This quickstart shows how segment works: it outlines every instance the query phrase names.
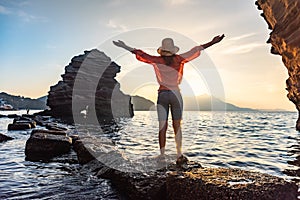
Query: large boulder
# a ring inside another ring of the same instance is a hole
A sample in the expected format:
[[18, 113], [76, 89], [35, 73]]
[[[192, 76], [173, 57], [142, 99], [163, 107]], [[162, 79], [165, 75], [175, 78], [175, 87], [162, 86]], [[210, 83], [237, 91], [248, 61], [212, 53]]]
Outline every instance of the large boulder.
[[47, 161], [52, 158], [69, 152], [71, 148], [72, 140], [71, 138], [66, 135], [66, 132], [62, 131], [39, 130], [38, 130], [33, 130], [30, 137], [27, 141], [26, 143], [25, 150], [26, 160], [35, 161]]
[[62, 80], [55, 85], [50, 87], [47, 104], [50, 108], [50, 112], [52, 116], [60, 118], [68, 122], [79, 121], [84, 120], [93, 123], [97, 123], [97, 121], [109, 120], [120, 117], [133, 117], [133, 110], [130, 96], [123, 93], [120, 89], [120, 85], [115, 78], [117, 73], [120, 72], [120, 67], [116, 63], [112, 62], [110, 58], [103, 53], [96, 49], [89, 51], [85, 51], [83, 55], [73, 57], [70, 64], [65, 67], [65, 72], [62, 76]]

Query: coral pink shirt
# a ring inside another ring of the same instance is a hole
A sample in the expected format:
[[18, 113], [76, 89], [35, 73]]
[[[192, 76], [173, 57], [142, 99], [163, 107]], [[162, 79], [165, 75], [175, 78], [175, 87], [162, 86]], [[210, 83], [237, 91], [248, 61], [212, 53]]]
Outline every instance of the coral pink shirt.
[[155, 72], [157, 80], [160, 86], [158, 91], [165, 90], [179, 90], [179, 84], [181, 83], [183, 74], [183, 70], [184, 64], [198, 57], [203, 49], [203, 47], [201, 46], [196, 46], [189, 51], [185, 53], [179, 55], [175, 54], [173, 57], [173, 62], [168, 66], [165, 62], [164, 58], [161, 56], [153, 56], [148, 54], [143, 51], [138, 49], [135, 49], [131, 52], [136, 55], [136, 58], [140, 61], [153, 65]]

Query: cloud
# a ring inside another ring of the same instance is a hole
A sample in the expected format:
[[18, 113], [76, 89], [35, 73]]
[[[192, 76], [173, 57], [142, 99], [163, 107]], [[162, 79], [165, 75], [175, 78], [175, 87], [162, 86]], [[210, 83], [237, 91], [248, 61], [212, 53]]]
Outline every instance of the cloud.
[[[22, 10], [20, 10], [16, 8], [10, 8], [10, 9], [1, 5], [0, 6], [0, 14], [6, 15], [10, 15], [20, 17], [23, 21], [28, 22], [38, 21], [39, 22], [45, 22], [48, 20], [44, 17], [36, 16], [28, 13]], [[19, 6], [24, 6], [30, 4], [27, 2], [23, 2], [19, 4], [17, 5]]]
[[11, 13], [7, 8], [1, 5], [0, 6], [0, 14], [2, 14], [6, 15]]
[[23, 7], [24, 6], [31, 5], [31, 2], [27, 1], [23, 1], [19, 3], [18, 2], [18, 6]]
[[245, 34], [238, 36], [230, 38], [227, 40], [235, 41], [240, 40], [251, 37], [257, 35], [256, 33], [248, 33], [250, 34]]
[[23, 11], [19, 11], [18, 14], [18, 16], [22, 18], [24, 21], [28, 22], [36, 19], [36, 17], [27, 13]]
[[112, 0], [108, 2], [108, 6], [116, 7], [121, 5], [125, 2], [121, 0]]
[[259, 48], [264, 46], [267, 44], [255, 43], [247, 43], [249, 44], [236, 45], [226, 49], [223, 53], [226, 54], [243, 54], [248, 53], [256, 49], [257, 48]]
[[28, 22], [45, 22], [48, 20], [44, 17], [41, 17], [33, 15], [30, 14], [20, 10], [20, 11], [17, 12], [17, 16], [19, 16], [23, 21]]
[[128, 30], [128, 28], [124, 25], [117, 23], [115, 20], [111, 19], [110, 19], [106, 25], [107, 25], [107, 27], [119, 30], [119, 31], [123, 32]]
[[[240, 35], [226, 39], [228, 37], [225, 37], [225, 39], [222, 43], [221, 50], [222, 54], [245, 54], [253, 51], [257, 49], [258, 48], [264, 47], [268, 44], [260, 42], [255, 36], [259, 35], [258, 34], [254, 32], [250, 33], [248, 33]], [[220, 51], [220, 50], [221, 49], [217, 50]]]
[[169, 4], [174, 6], [181, 5], [188, 3], [190, 3], [190, 0], [169, 0]]

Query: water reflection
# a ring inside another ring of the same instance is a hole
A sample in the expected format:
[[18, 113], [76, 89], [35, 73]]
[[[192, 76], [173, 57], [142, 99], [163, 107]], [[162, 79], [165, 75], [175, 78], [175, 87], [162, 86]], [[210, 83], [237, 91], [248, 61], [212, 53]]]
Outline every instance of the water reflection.
[[288, 161], [287, 162], [290, 166], [283, 171], [283, 173], [289, 176], [296, 177], [298, 178], [294, 178], [299, 182], [300, 182], [300, 143], [299, 139], [298, 139], [291, 137], [289, 138], [292, 140], [298, 141], [297, 142], [297, 144], [294, 144], [289, 147], [289, 151], [288, 152], [291, 159]]

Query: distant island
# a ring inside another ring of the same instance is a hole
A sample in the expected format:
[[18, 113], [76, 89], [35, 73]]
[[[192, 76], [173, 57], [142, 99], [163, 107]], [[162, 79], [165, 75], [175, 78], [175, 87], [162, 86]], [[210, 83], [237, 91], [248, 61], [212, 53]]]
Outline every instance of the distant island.
[[[201, 96], [189, 97], [183, 97], [184, 101], [184, 110], [189, 111], [259, 111], [254, 109], [248, 108], [239, 107], [235, 105], [221, 101], [220, 99], [207, 95], [199, 95]], [[135, 111], [144, 111], [153, 110], [155, 103], [143, 97], [137, 96], [132, 96], [132, 101], [134, 108]]]
[[257, 111], [259, 110], [248, 108], [239, 107], [230, 103], [227, 103], [215, 97], [204, 94], [205, 95], [187, 97], [183, 97], [184, 101], [184, 110], [191, 111]]
[[[30, 109], [43, 110], [47, 109], [46, 103], [45, 102], [38, 99], [33, 99], [26, 97], [20, 96], [16, 96], [8, 94], [4, 92], [1, 92], [0, 95], [0, 106], [9, 106], [7, 108], [2, 110], [10, 110], [26, 109]], [[10, 105], [11, 107], [11, 109], [8, 108]]]
[[[184, 110], [189, 111], [265, 111], [263, 110], [258, 110], [249, 108], [245, 108], [234, 105], [230, 103], [227, 103], [215, 97], [212, 97], [208, 95], [199, 95], [201, 96], [189, 97], [184, 97]], [[46, 104], [47, 102], [47, 96], [43, 96], [39, 98], [35, 99], [27, 98], [29, 97], [17, 96], [11, 95], [1, 91], [0, 96], [0, 104], [4, 105], [11, 105], [15, 109], [33, 109], [44, 110], [48, 108]], [[132, 96], [131, 99], [135, 111], [146, 111], [155, 109], [155, 103], [150, 100], [140, 96]], [[283, 111], [282, 109], [277, 111]]]

